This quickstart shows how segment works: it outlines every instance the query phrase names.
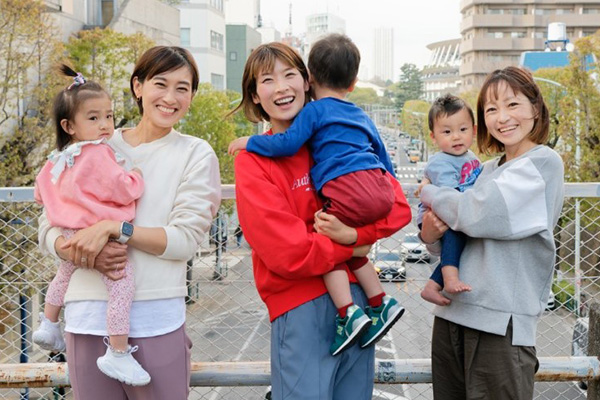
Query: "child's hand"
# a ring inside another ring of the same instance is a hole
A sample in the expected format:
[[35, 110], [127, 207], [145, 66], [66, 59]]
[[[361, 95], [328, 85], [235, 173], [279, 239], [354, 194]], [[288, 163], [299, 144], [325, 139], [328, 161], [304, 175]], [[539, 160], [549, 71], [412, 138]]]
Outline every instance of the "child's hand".
[[142, 172], [139, 168], [135, 167], [137, 168], [132, 168], [131, 172], [135, 172], [139, 174], [139, 175], [143, 177], [143, 173]]
[[414, 193], [415, 197], [420, 197], [420, 195], [422, 188], [426, 185], [430, 184], [431, 182], [429, 179], [425, 178], [423, 178], [417, 189], [416, 189]]
[[232, 141], [229, 145], [228, 149], [228, 153], [231, 155], [235, 155], [238, 151], [246, 149], [249, 138], [249, 136], [245, 136], [236, 139]]
[[315, 214], [314, 219], [315, 217], [314, 227], [317, 233], [323, 234], [339, 244], [348, 245], [355, 243], [358, 235], [355, 229], [344, 224], [335, 216], [319, 210]]

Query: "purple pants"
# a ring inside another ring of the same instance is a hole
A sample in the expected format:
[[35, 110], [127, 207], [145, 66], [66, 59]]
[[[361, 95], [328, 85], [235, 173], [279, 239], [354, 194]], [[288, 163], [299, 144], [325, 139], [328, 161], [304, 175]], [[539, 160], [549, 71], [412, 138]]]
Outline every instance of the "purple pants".
[[[129, 325], [131, 304], [133, 300], [135, 290], [133, 265], [128, 260], [125, 269], [125, 275], [121, 280], [114, 281], [102, 274], [102, 278], [107, 288], [108, 294], [107, 321], [107, 330], [109, 335], [128, 335], [129, 331]], [[69, 283], [70, 279], [76, 268], [76, 266], [69, 261], [62, 260], [60, 264], [56, 275], [50, 284], [47, 291], [46, 298], [46, 302], [56, 306], [63, 307], [64, 303], [64, 299]], [[63, 229], [63, 234], [66, 238], [70, 238], [76, 231], [67, 229]]]
[[106, 347], [101, 336], [86, 335], [66, 333], [67, 353], [67, 361], [71, 385], [75, 400], [187, 400], [189, 393], [189, 387], [191, 372], [191, 351], [192, 343], [187, 335], [184, 325], [178, 329], [165, 335], [147, 338], [130, 338], [129, 343], [133, 346], [138, 345], [140, 349], [132, 355], [152, 377], [149, 385], [136, 387], [123, 384], [106, 376], [97, 368], [96, 359], [106, 353]]

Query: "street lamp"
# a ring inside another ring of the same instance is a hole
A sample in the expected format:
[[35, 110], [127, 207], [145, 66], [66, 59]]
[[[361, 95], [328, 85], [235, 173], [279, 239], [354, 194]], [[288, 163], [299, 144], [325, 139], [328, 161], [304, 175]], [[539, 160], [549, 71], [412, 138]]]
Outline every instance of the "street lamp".
[[[574, 262], [575, 270], [575, 312], [577, 316], [580, 316], [581, 292], [581, 277], [582, 275], [580, 265], [581, 260], [580, 253], [581, 242], [580, 233], [580, 202], [579, 198], [575, 198], [575, 243], [574, 254], [575, 258]], [[576, 110], [576, 122], [575, 141], [576, 145], [575, 152], [575, 164], [579, 179], [579, 170], [581, 157], [580, 142], [580, 111], [581, 109], [579, 99], [575, 98]], [[566, 87], [558, 82], [549, 79], [533, 76], [534, 80], [544, 82], [561, 88], [566, 94]]]

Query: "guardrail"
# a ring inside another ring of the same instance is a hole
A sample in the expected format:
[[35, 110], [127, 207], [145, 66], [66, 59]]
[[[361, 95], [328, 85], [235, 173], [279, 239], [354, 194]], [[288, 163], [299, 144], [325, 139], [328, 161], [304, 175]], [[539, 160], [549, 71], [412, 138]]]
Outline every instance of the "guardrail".
[[[223, 185], [223, 204], [219, 216], [225, 223], [215, 223], [215, 240], [204, 244], [190, 266], [188, 273], [189, 294], [186, 328], [194, 343], [192, 358], [192, 392], [189, 399], [259, 399], [264, 397], [264, 386], [269, 385], [269, 324], [265, 309], [254, 288], [251, 270], [250, 250], [245, 242], [238, 248], [232, 234], [237, 226], [234, 185]], [[600, 262], [600, 183], [568, 183], [566, 187], [565, 206], [555, 235], [557, 242], [556, 310], [544, 312], [538, 333], [538, 354], [540, 358], [540, 369], [536, 375], [536, 399], [568, 398], [561, 395], [570, 389], [560, 383], [574, 381], [589, 381], [588, 399], [600, 400], [598, 396], [600, 340], [595, 339], [600, 331], [595, 302], [600, 302], [600, 278], [597, 272]], [[65, 363], [47, 362], [47, 355], [31, 345], [30, 338], [48, 280], [52, 277], [54, 260], [39, 254], [36, 245], [37, 217], [42, 209], [33, 202], [33, 188], [0, 188], [0, 399], [27, 398], [27, 393], [46, 398], [51, 388], [69, 386], [68, 373]], [[430, 331], [432, 319], [428, 305], [417, 296], [435, 263], [417, 263], [408, 265], [409, 275], [405, 282], [385, 283], [386, 290], [403, 301], [408, 312], [390, 332], [376, 352], [376, 398], [390, 399], [412, 390], [411, 400], [431, 399]], [[588, 354], [595, 356], [570, 356], [571, 330], [578, 318], [586, 315], [588, 308], [590, 313]], [[417, 231], [411, 224], [395, 237], [381, 243], [382, 248], [402, 250], [402, 236]], [[417, 184], [402, 184], [413, 208], [419, 202], [411, 195]]]

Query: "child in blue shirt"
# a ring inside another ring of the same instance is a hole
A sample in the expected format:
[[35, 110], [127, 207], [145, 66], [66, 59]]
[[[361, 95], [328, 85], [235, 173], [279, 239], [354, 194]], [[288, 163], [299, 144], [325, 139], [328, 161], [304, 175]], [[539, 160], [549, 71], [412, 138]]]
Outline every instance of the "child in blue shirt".
[[[311, 48], [308, 65], [311, 74], [310, 81], [315, 101], [307, 104], [297, 116], [289, 129], [285, 133], [238, 138], [229, 145], [229, 153], [233, 154], [243, 149], [268, 157], [284, 157], [293, 155], [307, 142], [314, 161], [311, 173], [313, 183], [318, 192], [324, 199], [323, 211], [334, 215], [346, 225], [357, 227], [369, 224], [387, 216], [394, 202], [394, 190], [385, 171], [394, 176], [394, 170], [389, 156], [374, 124], [362, 109], [344, 99], [354, 88], [357, 78], [360, 54], [354, 43], [346, 35], [331, 34], [316, 42]], [[382, 337], [403, 314], [404, 310], [393, 297], [386, 295], [373, 267], [366, 257], [350, 259], [344, 264], [335, 265], [333, 270], [322, 278], [338, 311], [336, 337], [330, 349], [332, 355], [337, 355], [359, 339], [362, 348], [373, 344]], [[346, 265], [353, 272], [369, 299], [366, 313], [354, 304], [351, 296]], [[285, 84], [280, 86], [273, 101], [284, 113], [290, 96]]]
[[[481, 171], [481, 164], [473, 152], [469, 150], [472, 144], [476, 130], [473, 113], [470, 107], [461, 99], [455, 96], [448, 94], [436, 99], [429, 112], [428, 121], [432, 140], [441, 150], [430, 157], [425, 168], [425, 178], [421, 184], [420, 188], [429, 183], [439, 186], [451, 187], [462, 192], [472, 187]], [[471, 290], [470, 286], [460, 280], [458, 270], [461, 254], [466, 242], [465, 234], [448, 229], [442, 238], [442, 246], [440, 263], [432, 274], [421, 294], [422, 298], [428, 301], [441, 306], [450, 304], [450, 299], [442, 295], [442, 289], [449, 293], [457, 293]], [[423, 215], [426, 208], [420, 203], [417, 221], [420, 229]]]

